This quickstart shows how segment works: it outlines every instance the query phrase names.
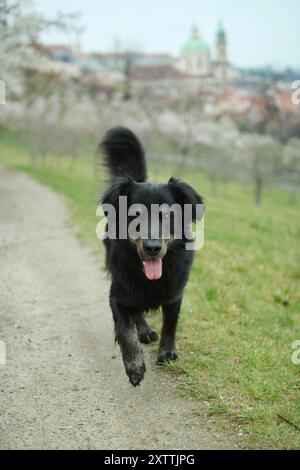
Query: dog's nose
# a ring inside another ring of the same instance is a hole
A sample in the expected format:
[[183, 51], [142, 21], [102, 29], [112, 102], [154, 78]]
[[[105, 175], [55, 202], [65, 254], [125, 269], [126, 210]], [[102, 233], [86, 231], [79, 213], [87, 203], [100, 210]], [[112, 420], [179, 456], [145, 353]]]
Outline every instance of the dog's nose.
[[151, 240], [144, 240], [143, 243], [143, 247], [146, 253], [151, 256], [154, 256], [158, 255], [161, 250], [162, 246], [161, 241], [159, 240], [153, 240], [149, 239]]

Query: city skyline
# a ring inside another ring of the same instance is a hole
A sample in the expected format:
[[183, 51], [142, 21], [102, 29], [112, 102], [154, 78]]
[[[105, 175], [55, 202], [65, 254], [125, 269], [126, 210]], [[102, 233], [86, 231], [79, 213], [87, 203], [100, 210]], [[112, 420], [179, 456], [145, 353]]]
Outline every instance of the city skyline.
[[[137, 46], [143, 52], [163, 52], [178, 56], [190, 33], [192, 25], [197, 24], [203, 38], [208, 44], [212, 54], [215, 50], [215, 38], [218, 22], [222, 19], [227, 33], [229, 59], [235, 65], [241, 67], [258, 67], [270, 65], [275, 68], [293, 67], [300, 70], [300, 61], [297, 52], [300, 42], [300, 30], [299, 26], [300, 4], [299, 0], [287, 0], [284, 4], [279, 0], [255, 0], [239, 4], [234, 0], [211, 0], [208, 4], [202, 0], [188, 0], [175, 5], [169, 0], [160, 3], [154, 0], [150, 4], [146, 2], [111, 0], [110, 3], [88, 0], [84, 4], [78, 0], [61, 2], [57, 0], [36, 0], [35, 5], [38, 11], [53, 17], [58, 10], [68, 13], [77, 12], [82, 15], [81, 23], [85, 29], [81, 37], [81, 45], [85, 51], [110, 51], [114, 49], [117, 38], [124, 45]], [[75, 37], [67, 37], [63, 33], [52, 33], [41, 36], [44, 42], [51, 43], [73, 42]]]

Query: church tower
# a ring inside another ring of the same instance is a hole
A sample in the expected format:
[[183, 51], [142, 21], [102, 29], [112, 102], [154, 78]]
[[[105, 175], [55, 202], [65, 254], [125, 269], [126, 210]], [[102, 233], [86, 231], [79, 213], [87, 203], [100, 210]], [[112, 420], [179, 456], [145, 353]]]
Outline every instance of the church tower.
[[227, 39], [225, 30], [222, 22], [219, 22], [217, 33], [216, 41], [217, 59], [217, 63], [222, 64], [227, 64], [228, 62], [227, 49]]
[[222, 88], [226, 89], [227, 85], [229, 67], [227, 51], [227, 38], [224, 27], [222, 22], [219, 23], [216, 35], [216, 53], [215, 72], [215, 76], [219, 83]]

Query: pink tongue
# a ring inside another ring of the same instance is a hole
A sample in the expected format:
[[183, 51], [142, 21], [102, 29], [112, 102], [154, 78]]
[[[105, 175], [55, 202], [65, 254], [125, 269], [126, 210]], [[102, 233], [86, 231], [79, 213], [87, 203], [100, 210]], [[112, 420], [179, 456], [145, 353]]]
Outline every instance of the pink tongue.
[[151, 259], [144, 261], [144, 271], [147, 278], [152, 281], [160, 279], [162, 276], [162, 260], [161, 258], [157, 258], [155, 259]]

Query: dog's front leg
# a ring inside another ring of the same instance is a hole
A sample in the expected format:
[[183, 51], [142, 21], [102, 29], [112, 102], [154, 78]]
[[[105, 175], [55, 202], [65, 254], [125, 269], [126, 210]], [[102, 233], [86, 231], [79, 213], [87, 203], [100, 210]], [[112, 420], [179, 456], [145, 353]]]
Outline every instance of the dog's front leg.
[[158, 361], [159, 364], [170, 361], [174, 361], [178, 359], [178, 355], [176, 349], [176, 330], [181, 306], [182, 298], [172, 303], [162, 306], [163, 314], [163, 325], [161, 335], [161, 339], [159, 348]]
[[138, 313], [135, 318], [135, 321], [139, 339], [141, 343], [146, 344], [150, 344], [150, 343], [158, 340], [158, 336], [156, 332], [155, 331], [151, 329], [146, 320], [143, 313]]
[[114, 299], [112, 298], [110, 302], [115, 324], [115, 329], [116, 341], [119, 343], [126, 372], [132, 385], [136, 386], [139, 385], [143, 378], [146, 369], [144, 364], [143, 351], [136, 333], [135, 326], [134, 315], [130, 313], [127, 309]]

